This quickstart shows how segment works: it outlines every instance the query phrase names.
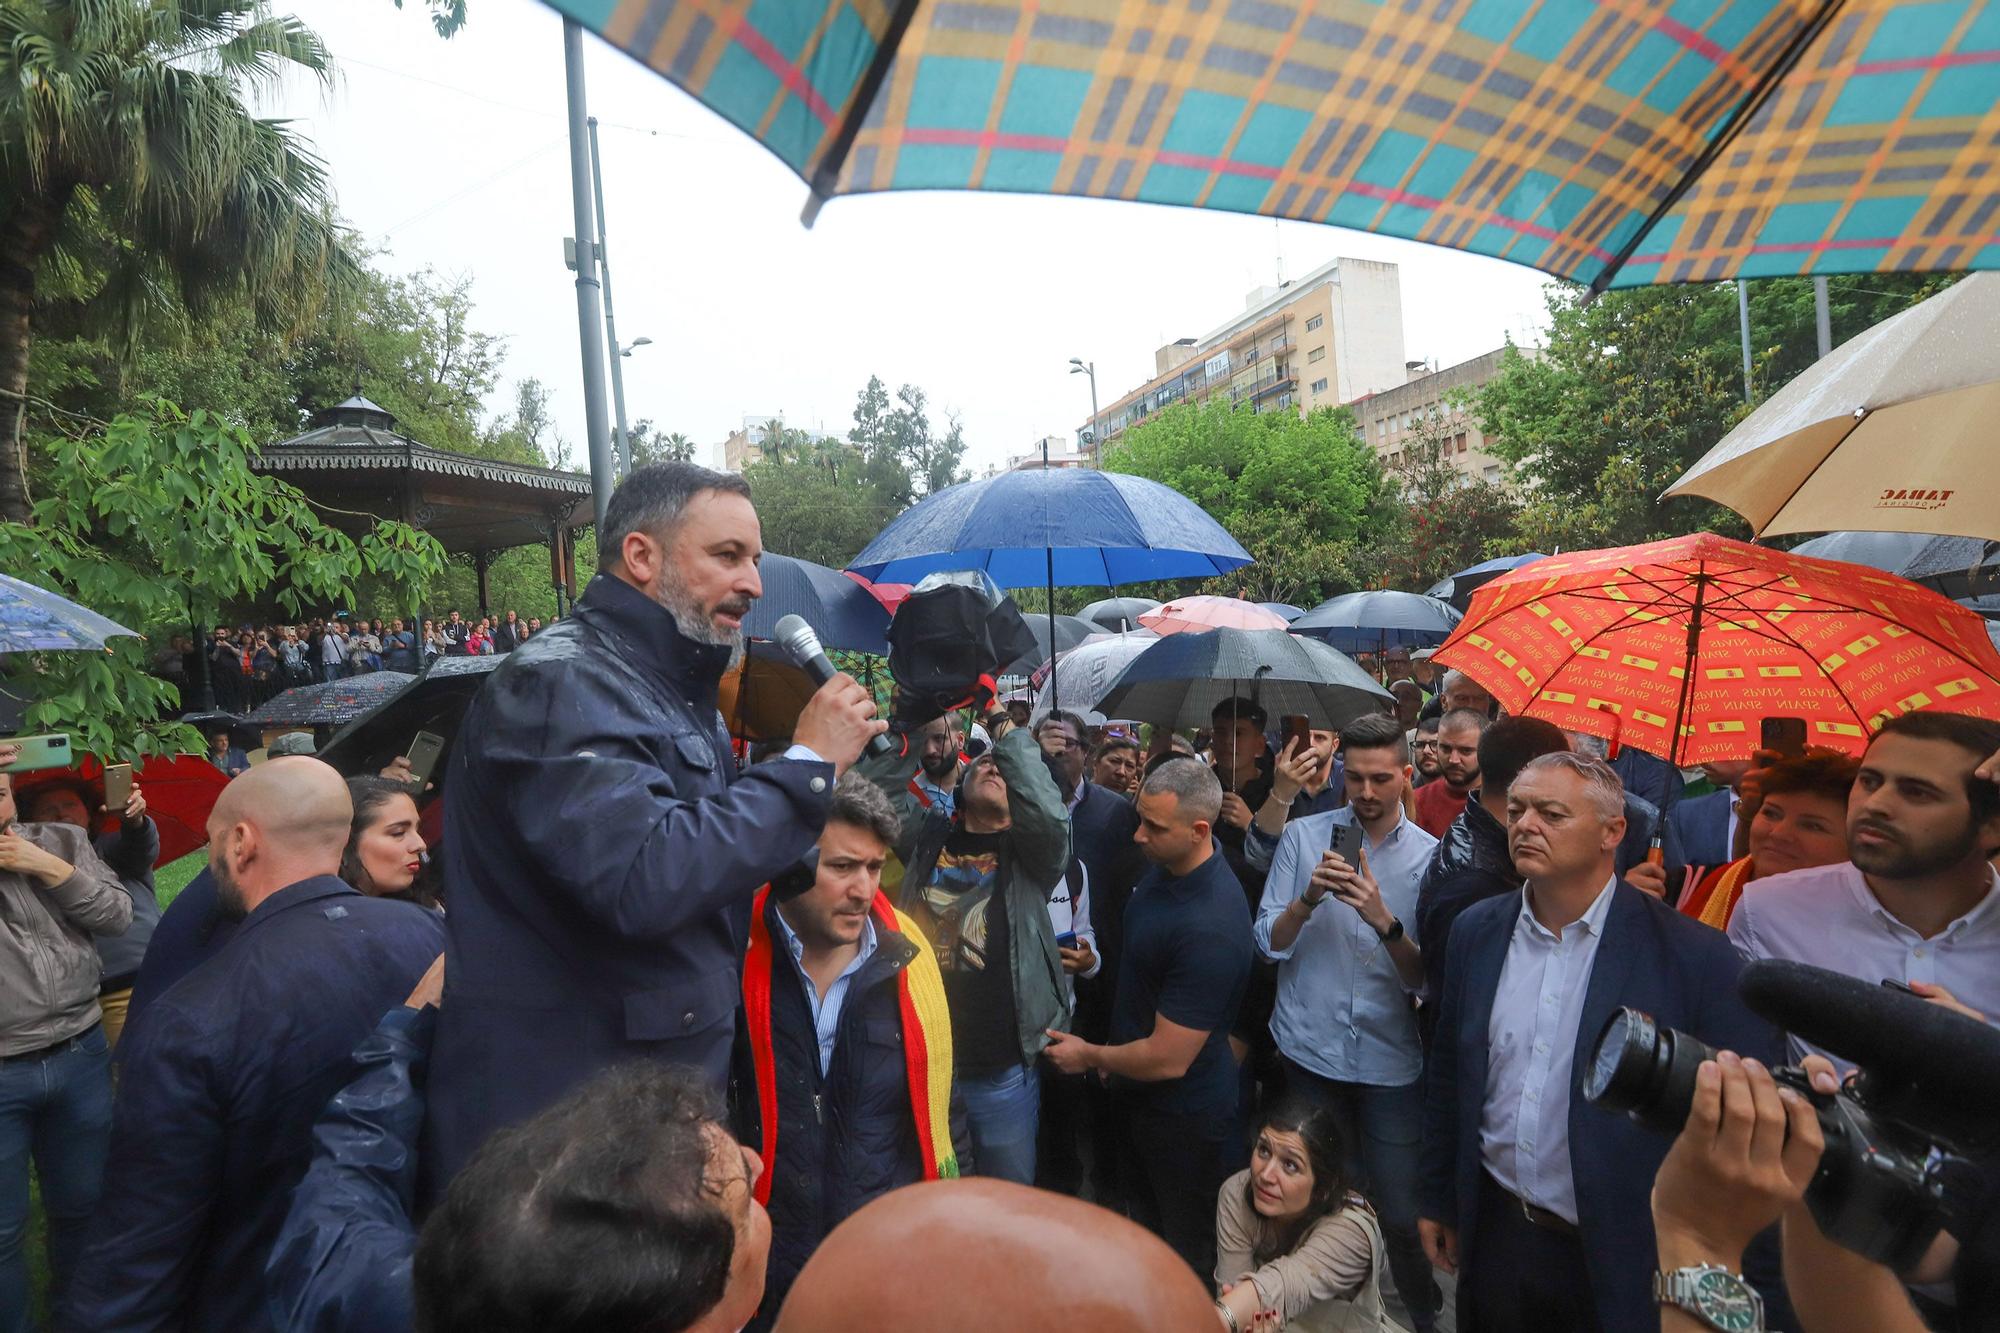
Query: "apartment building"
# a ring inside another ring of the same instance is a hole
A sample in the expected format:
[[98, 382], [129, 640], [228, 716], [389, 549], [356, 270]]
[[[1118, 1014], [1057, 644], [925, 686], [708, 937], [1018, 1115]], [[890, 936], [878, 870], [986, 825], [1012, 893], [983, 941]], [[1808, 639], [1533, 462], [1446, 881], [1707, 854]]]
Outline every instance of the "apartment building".
[[1406, 379], [1399, 271], [1395, 264], [1348, 258], [1338, 258], [1299, 279], [1249, 292], [1243, 312], [1201, 338], [1183, 338], [1156, 351], [1156, 376], [1102, 407], [1095, 418], [1078, 426], [1079, 452], [1085, 451], [1094, 435], [1107, 442], [1137, 422], [1177, 401], [1199, 401], [1226, 394], [1232, 403], [1248, 403], [1258, 411], [1288, 410], [1302, 413], [1400, 387]]
[[[749, 413], [742, 417], [740, 426], [712, 448], [715, 468], [740, 474], [748, 465], [764, 461], [764, 443], [770, 426], [774, 423], [782, 427], [786, 424], [781, 413]], [[802, 433], [815, 442], [829, 437], [823, 432], [809, 430]]]
[[[1423, 362], [1408, 362], [1405, 382], [1386, 390], [1372, 393], [1350, 404], [1357, 422], [1387, 468], [1393, 469], [1403, 464], [1407, 451], [1428, 441], [1442, 440], [1451, 466], [1469, 480], [1506, 483], [1505, 462], [1490, 450], [1474, 413], [1455, 399], [1497, 376], [1505, 349], [1498, 349], [1467, 361], [1435, 371]], [[1523, 356], [1540, 356], [1539, 348], [1519, 348]]]

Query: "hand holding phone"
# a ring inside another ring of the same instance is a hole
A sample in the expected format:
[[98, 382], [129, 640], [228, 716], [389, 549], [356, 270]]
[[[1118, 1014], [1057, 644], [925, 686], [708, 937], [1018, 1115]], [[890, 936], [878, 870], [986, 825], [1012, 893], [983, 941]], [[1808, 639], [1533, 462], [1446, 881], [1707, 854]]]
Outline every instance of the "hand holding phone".
[[132, 793], [132, 769], [130, 764], [115, 764], [106, 766], [104, 774], [104, 809], [110, 813], [124, 815]]
[[1786, 760], [1803, 756], [1806, 747], [1807, 729], [1805, 719], [1798, 717], [1773, 716], [1762, 718], [1759, 748], [1773, 752]]
[[4, 771], [12, 773], [71, 767], [73, 762], [69, 735], [58, 733], [10, 738], [0, 740], [0, 751], [12, 750], [12, 757], [4, 766]]
[[419, 793], [427, 786], [444, 747], [444, 740], [440, 735], [426, 731], [419, 731], [415, 736], [406, 757], [411, 783]]

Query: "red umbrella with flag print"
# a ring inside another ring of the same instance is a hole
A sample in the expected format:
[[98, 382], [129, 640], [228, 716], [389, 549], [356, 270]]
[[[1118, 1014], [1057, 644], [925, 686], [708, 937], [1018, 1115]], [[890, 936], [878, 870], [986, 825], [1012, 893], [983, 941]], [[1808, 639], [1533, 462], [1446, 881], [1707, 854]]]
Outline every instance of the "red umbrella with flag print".
[[1681, 765], [1749, 757], [1758, 746], [1762, 718], [1783, 715], [1805, 719], [1809, 745], [1859, 753], [1874, 729], [1893, 715], [1929, 708], [2000, 719], [2000, 656], [1977, 613], [1899, 577], [1854, 564], [1794, 555], [1707, 533], [1637, 546], [1566, 554], [1540, 561], [1486, 584], [1434, 661], [1466, 671], [1513, 713], [1546, 719], [1565, 729], [1616, 739]]

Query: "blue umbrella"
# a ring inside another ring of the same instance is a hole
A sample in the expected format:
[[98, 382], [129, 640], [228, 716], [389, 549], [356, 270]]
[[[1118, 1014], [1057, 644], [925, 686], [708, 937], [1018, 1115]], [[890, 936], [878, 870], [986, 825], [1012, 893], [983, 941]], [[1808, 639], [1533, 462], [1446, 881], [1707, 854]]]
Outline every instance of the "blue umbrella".
[[815, 630], [824, 646], [883, 655], [887, 650], [886, 637], [890, 616], [876, 597], [842, 572], [805, 560], [766, 553], [758, 569], [765, 590], [742, 623], [746, 638], [774, 641], [776, 621], [788, 614], [798, 614]]
[[1041, 586], [1116, 586], [1143, 581], [1211, 577], [1250, 563], [1252, 558], [1216, 521], [1192, 501], [1165, 486], [1143, 478], [1086, 469], [1030, 469], [948, 487], [924, 499], [889, 524], [849, 567], [870, 580], [914, 583], [929, 573], [961, 569], [984, 569], [1002, 589]]
[[0, 652], [19, 652], [104, 649], [107, 638], [119, 636], [139, 637], [137, 633], [50, 591], [9, 576], [0, 575]]
[[1290, 632], [1323, 640], [1343, 652], [1379, 651], [1394, 646], [1418, 647], [1442, 644], [1462, 617], [1458, 610], [1434, 597], [1404, 592], [1379, 590], [1350, 593], [1326, 601], [1291, 624]]
[[1472, 595], [1477, 589], [1501, 575], [1528, 564], [1548, 558], [1543, 554], [1531, 552], [1519, 555], [1494, 558], [1460, 571], [1438, 582], [1426, 591], [1426, 596], [1447, 602], [1461, 611], [1467, 609]]
[[850, 568], [873, 581], [916, 582], [932, 572], [983, 569], [1002, 589], [1043, 585], [1049, 593], [1050, 639], [1056, 639], [1053, 590], [1057, 586], [1114, 586], [1142, 581], [1215, 576], [1251, 563], [1251, 557], [1210, 515], [1180, 493], [1149, 479], [1091, 469], [1038, 469], [1004, 473], [988, 480], [958, 484], [930, 495], [897, 518], [858, 556]]

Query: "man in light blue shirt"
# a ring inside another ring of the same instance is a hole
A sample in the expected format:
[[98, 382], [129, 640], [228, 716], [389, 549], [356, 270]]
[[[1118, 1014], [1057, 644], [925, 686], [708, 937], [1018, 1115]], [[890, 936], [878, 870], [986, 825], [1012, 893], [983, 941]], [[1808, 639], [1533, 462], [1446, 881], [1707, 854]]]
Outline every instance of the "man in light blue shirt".
[[[1422, 1057], [1412, 997], [1423, 981], [1422, 959], [1405, 923], [1415, 917], [1418, 887], [1437, 840], [1404, 816], [1403, 800], [1412, 774], [1405, 731], [1387, 714], [1364, 717], [1342, 730], [1346, 807], [1290, 821], [1277, 843], [1254, 928], [1256, 947], [1279, 965], [1277, 1001], [1270, 1026], [1293, 1091], [1337, 1106], [1354, 1135], [1347, 1145], [1351, 1169], [1375, 1205], [1385, 1238], [1392, 1275], [1417, 1330], [1432, 1329], [1441, 1297], [1417, 1234], [1417, 1186], [1422, 1108]], [[1338, 830], [1358, 827], [1363, 838], [1354, 866], [1329, 849]]]

